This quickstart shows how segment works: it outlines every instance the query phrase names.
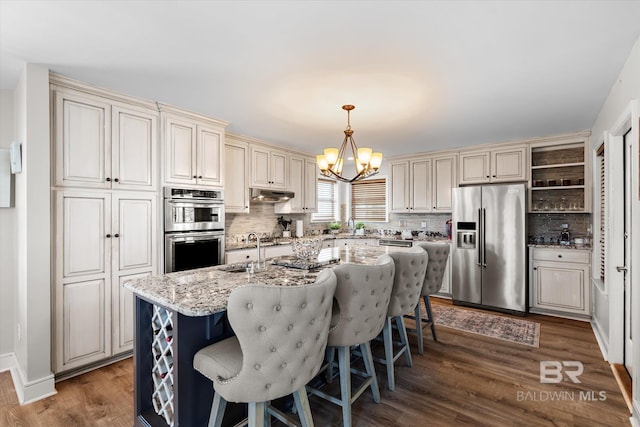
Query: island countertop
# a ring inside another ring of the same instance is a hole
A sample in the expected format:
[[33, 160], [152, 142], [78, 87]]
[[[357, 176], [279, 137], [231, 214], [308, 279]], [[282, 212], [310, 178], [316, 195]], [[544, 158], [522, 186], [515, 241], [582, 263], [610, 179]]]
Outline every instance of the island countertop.
[[[266, 269], [255, 269], [253, 275], [243, 271], [231, 273], [225, 265], [165, 274], [127, 281], [122, 285], [150, 302], [187, 316], [206, 316], [226, 310], [227, 299], [234, 288], [251, 283], [282, 286], [303, 285], [313, 283], [319, 271], [318, 269], [306, 270], [273, 265], [268, 259]], [[332, 267], [340, 263], [373, 264], [379, 256], [386, 253], [407, 250], [404, 248], [355, 245], [336, 248], [326, 248], [321, 251], [318, 259], [335, 259], [339, 258], [339, 262], [326, 265]]]

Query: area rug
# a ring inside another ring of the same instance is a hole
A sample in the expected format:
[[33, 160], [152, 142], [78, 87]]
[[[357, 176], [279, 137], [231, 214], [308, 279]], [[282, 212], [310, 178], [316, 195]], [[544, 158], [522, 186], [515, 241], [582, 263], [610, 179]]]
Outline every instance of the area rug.
[[[509, 317], [496, 315], [473, 310], [455, 307], [432, 304], [432, 308], [436, 325], [507, 341], [529, 346], [539, 348], [540, 323]], [[423, 317], [426, 317], [426, 311], [422, 302], [421, 307]]]

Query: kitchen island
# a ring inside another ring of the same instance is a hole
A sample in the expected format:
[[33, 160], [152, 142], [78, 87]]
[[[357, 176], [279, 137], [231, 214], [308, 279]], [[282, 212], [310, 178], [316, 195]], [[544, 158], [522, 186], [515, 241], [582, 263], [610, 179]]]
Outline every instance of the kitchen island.
[[322, 250], [318, 258], [322, 266], [309, 270], [272, 264], [275, 260], [267, 260], [266, 267], [249, 273], [242, 266], [226, 265], [166, 274], [126, 282], [124, 286], [134, 292], [135, 327], [134, 348], [134, 426], [207, 426], [213, 395], [213, 388], [211, 382], [193, 369], [193, 355], [202, 348], [233, 335], [226, 318], [226, 305], [228, 297], [234, 288], [251, 283], [279, 286], [303, 285], [313, 283], [319, 271], [342, 263], [373, 264], [381, 254], [406, 250], [402, 248], [352, 245]]

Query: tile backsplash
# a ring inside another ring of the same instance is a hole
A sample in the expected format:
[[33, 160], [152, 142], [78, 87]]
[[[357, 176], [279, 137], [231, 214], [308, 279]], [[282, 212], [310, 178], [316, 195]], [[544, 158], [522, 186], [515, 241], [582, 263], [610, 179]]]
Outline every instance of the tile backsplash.
[[586, 213], [580, 214], [564, 214], [552, 213], [545, 214], [542, 213], [538, 214], [529, 214], [528, 219], [528, 236], [540, 236], [545, 238], [545, 241], [554, 241], [559, 239], [562, 228], [562, 224], [568, 224], [569, 231], [572, 238], [578, 237], [580, 238], [591, 237], [589, 231], [591, 224], [591, 214]]

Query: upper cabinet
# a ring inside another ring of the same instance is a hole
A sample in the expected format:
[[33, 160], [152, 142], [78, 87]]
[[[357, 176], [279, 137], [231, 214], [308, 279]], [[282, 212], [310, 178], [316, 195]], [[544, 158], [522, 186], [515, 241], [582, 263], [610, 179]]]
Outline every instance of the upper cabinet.
[[228, 213], [249, 213], [250, 209], [249, 185], [248, 172], [249, 146], [246, 142], [237, 141], [228, 136], [225, 142], [225, 190], [224, 194], [225, 202], [225, 211]]
[[250, 186], [256, 188], [279, 189], [286, 190], [286, 183], [288, 166], [287, 161], [287, 154], [283, 151], [276, 150], [266, 146], [252, 144], [250, 149], [251, 155]]
[[390, 196], [391, 212], [398, 213], [414, 213], [451, 212], [451, 189], [457, 186], [457, 175], [456, 171], [457, 155], [453, 154], [433, 157], [425, 157], [412, 160], [394, 161], [390, 162], [391, 188]]
[[166, 112], [167, 107], [163, 107], [164, 137], [164, 184], [183, 184], [192, 186], [215, 187], [222, 187], [224, 182], [224, 129], [226, 123], [208, 119], [185, 112], [181, 114], [175, 110]]
[[493, 150], [461, 152], [459, 159], [460, 169], [459, 184], [475, 184], [505, 182], [526, 181], [528, 168], [527, 163], [527, 145], [515, 145], [507, 147]]
[[140, 104], [128, 104], [97, 95], [52, 85], [54, 140], [54, 181], [56, 186], [68, 186], [110, 189], [155, 190], [157, 182], [157, 111]]
[[307, 157], [295, 154], [289, 155], [289, 176], [287, 190], [294, 192], [294, 197], [285, 203], [279, 203], [275, 205], [275, 213], [280, 213], [284, 214], [293, 213], [315, 213], [317, 210], [317, 180], [318, 168], [315, 159], [311, 157]]
[[531, 142], [531, 179], [529, 207], [530, 212], [561, 213], [576, 213], [591, 212], [590, 160], [585, 149], [587, 137], [578, 135], [574, 138], [568, 138], [561, 140]]

